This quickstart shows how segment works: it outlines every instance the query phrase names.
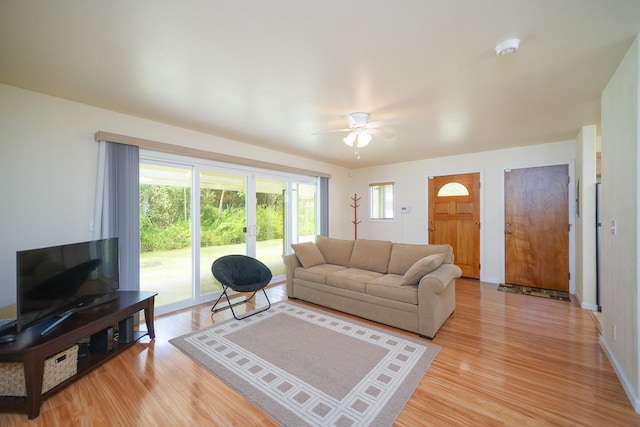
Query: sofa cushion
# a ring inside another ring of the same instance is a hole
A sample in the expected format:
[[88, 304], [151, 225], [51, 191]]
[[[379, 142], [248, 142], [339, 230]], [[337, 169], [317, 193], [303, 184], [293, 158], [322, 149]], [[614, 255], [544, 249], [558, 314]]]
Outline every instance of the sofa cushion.
[[301, 263], [304, 268], [309, 268], [318, 265], [326, 263], [325, 259], [315, 243], [311, 242], [303, 242], [305, 243], [291, 244], [291, 246]]
[[430, 255], [439, 254], [445, 254], [444, 263], [453, 263], [453, 250], [451, 246], [447, 244], [435, 245], [428, 245], [393, 243], [388, 269], [388, 273], [404, 275], [409, 268], [419, 260]]
[[326, 262], [330, 264], [342, 265], [343, 266], [348, 267], [352, 252], [354, 241], [352, 240], [348, 240], [336, 239], [323, 236], [317, 236], [316, 241], [316, 245], [322, 254]]
[[381, 297], [387, 299], [418, 305], [418, 286], [405, 286], [401, 285], [403, 275], [388, 274], [366, 284], [366, 293], [370, 295]]
[[330, 264], [321, 264], [308, 268], [303, 268], [299, 267], [294, 270], [294, 277], [302, 279], [308, 281], [314, 282], [322, 284], [326, 284], [327, 275], [339, 270], [347, 269], [347, 267]]
[[419, 260], [412, 266], [407, 271], [404, 275], [400, 284], [403, 285], [413, 285], [417, 284], [423, 276], [438, 268], [444, 261], [444, 254], [436, 254], [434, 255], [430, 255]]
[[390, 241], [373, 240], [359, 239], [354, 242], [353, 250], [349, 264], [349, 268], [355, 268], [383, 273], [387, 273], [387, 269], [391, 252], [392, 244]]
[[379, 273], [367, 270], [349, 268], [330, 273], [327, 277], [326, 285], [365, 293], [366, 289], [366, 283], [383, 276], [381, 273]]

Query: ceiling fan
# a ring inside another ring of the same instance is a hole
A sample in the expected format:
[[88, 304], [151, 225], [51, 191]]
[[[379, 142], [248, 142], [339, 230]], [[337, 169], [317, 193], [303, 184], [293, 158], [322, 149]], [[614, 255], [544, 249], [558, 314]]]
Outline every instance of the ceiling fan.
[[403, 123], [405, 119], [397, 118], [368, 122], [370, 114], [363, 112], [353, 112], [348, 115], [349, 123], [349, 127], [347, 128], [324, 131], [317, 133], [334, 132], [349, 132], [349, 134], [343, 139], [344, 143], [351, 147], [361, 148], [369, 144], [373, 135], [378, 135], [388, 139], [394, 137], [393, 133], [380, 129], [380, 127], [390, 125]]

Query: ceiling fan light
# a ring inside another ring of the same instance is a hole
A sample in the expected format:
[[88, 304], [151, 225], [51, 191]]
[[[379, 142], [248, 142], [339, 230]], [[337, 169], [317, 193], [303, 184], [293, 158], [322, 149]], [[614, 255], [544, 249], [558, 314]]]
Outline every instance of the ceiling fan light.
[[343, 142], [348, 145], [348, 146], [353, 147], [354, 142], [356, 138], [356, 134], [355, 132], [351, 132], [351, 133], [344, 138], [343, 137]]
[[369, 133], [365, 132], [360, 132], [358, 135], [358, 142], [357, 146], [359, 147], [363, 147], [367, 145], [368, 145], [372, 138], [372, 137]]

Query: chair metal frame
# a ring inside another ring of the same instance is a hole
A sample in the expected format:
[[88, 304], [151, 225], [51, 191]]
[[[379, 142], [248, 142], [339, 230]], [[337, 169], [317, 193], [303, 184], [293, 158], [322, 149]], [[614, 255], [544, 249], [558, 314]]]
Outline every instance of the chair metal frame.
[[[216, 301], [211, 309], [211, 313], [216, 313], [230, 308], [233, 316], [237, 320], [241, 320], [252, 316], [259, 313], [266, 311], [271, 308], [271, 303], [264, 288], [257, 290], [252, 293], [250, 297], [246, 298], [243, 300], [232, 303], [227, 293], [227, 290], [229, 287], [223, 284], [223, 292]], [[256, 296], [254, 295], [260, 290], [262, 291], [267, 301], [268, 305], [266, 308], [251, 312], [239, 317], [236, 314], [232, 307], [247, 303]], [[223, 307], [216, 309], [216, 306], [223, 296], [226, 297], [227, 302], [228, 306]]]

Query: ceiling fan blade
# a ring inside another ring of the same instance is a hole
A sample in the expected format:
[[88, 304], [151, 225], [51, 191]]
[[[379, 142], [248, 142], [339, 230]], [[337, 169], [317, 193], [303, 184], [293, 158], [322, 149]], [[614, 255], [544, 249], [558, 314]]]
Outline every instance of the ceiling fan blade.
[[367, 130], [367, 132], [373, 135], [380, 136], [387, 139], [393, 138], [396, 135], [392, 133], [378, 128], [371, 128]]
[[397, 118], [383, 119], [368, 123], [366, 127], [371, 129], [372, 128], [377, 128], [383, 126], [389, 126], [393, 125], [402, 124], [405, 122], [404, 118], [399, 117], [395, 117]]
[[347, 117], [348, 125], [351, 126], [355, 127], [357, 124], [352, 115], [348, 115], [343, 117]]
[[325, 130], [319, 131], [312, 133], [312, 135], [316, 135], [325, 133], [342, 132], [352, 131], [353, 130], [349, 128], [345, 128], [343, 129]]

